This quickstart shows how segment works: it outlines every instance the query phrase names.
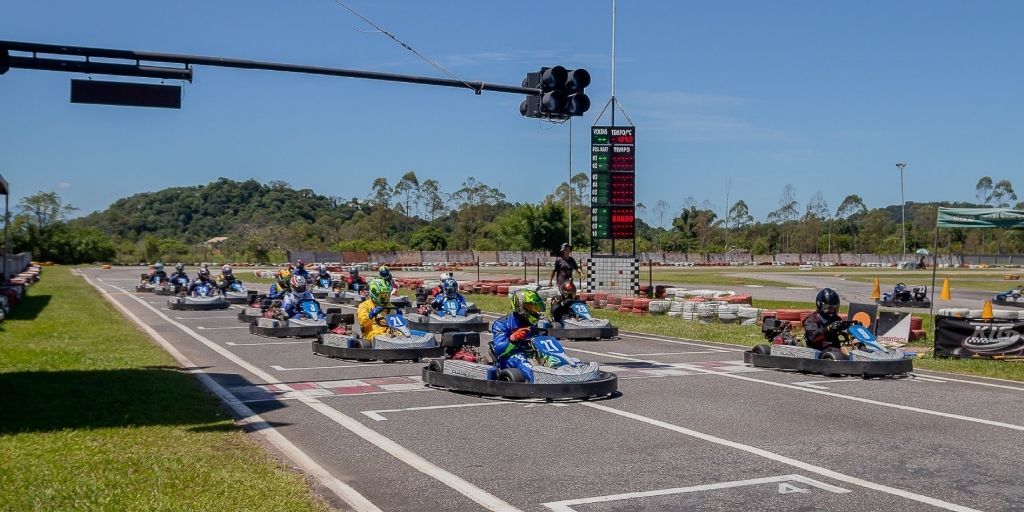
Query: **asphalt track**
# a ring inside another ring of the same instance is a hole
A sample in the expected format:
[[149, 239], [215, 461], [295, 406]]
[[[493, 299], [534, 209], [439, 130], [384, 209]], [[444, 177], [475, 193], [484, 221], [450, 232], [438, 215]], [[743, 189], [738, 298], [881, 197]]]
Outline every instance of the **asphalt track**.
[[281, 457], [308, 473], [329, 503], [343, 510], [547, 511], [804, 510], [854, 511], [1024, 510], [1024, 467], [1019, 461], [1024, 383], [919, 371], [908, 377], [884, 379], [830, 378], [750, 368], [742, 364], [743, 347], [623, 332], [618, 340], [563, 343], [571, 354], [619, 374], [620, 395], [606, 400], [557, 402], [496, 400], [425, 388], [419, 380], [422, 363], [357, 363], [313, 356], [309, 341], [253, 337], [235, 317], [237, 310], [190, 312], [167, 310], [166, 297], [134, 293], [136, 269], [83, 269], [83, 275], [221, 397], [244, 424]]

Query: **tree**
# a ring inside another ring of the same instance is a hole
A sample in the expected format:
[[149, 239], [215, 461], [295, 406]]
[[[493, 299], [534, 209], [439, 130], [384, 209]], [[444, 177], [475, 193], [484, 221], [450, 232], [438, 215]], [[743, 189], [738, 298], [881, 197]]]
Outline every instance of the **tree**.
[[658, 222], [658, 227], [664, 229], [664, 217], [670, 208], [670, 206], [668, 202], [659, 199], [656, 203], [654, 208], [652, 212], [655, 216]]
[[[798, 204], [796, 200], [795, 188], [791, 184], [787, 184], [784, 188], [779, 201], [780, 208], [768, 214], [767, 221], [771, 223], [778, 223], [784, 227], [797, 219], [798, 213]], [[784, 230], [785, 251], [789, 252], [790, 248], [789, 246], [791, 238], [793, 225], [790, 225], [789, 228]]]
[[[806, 215], [818, 225], [822, 222], [828, 222], [828, 253], [831, 253], [831, 214], [826, 201], [820, 191], [816, 191], [812, 196], [807, 206]], [[813, 239], [815, 242], [815, 252], [818, 252], [817, 243], [820, 233], [820, 229], [815, 229]]]
[[739, 229], [742, 229], [747, 227], [753, 223], [753, 218], [749, 213], [748, 205], [742, 200], [738, 200], [730, 209], [728, 213], [728, 217], [732, 226]]
[[67, 216], [79, 209], [69, 204], [63, 204], [59, 195], [54, 192], [46, 193], [41, 191], [34, 195], [25, 197], [20, 200], [17, 206], [23, 210], [22, 215], [26, 215], [27, 222], [40, 230], [44, 230], [57, 223], [63, 222]]
[[395, 196], [404, 195], [405, 200], [406, 232], [409, 228], [409, 218], [412, 215], [410, 205], [413, 197], [418, 197], [420, 185], [414, 171], [410, 171], [405, 174], [395, 186], [393, 191]]
[[447, 246], [448, 240], [440, 230], [432, 226], [424, 226], [415, 232], [410, 239], [409, 244], [411, 250], [445, 250]]
[[862, 219], [866, 213], [867, 209], [859, 195], [852, 194], [843, 199], [836, 211], [835, 217], [843, 219], [846, 221], [852, 241], [852, 250], [856, 251], [856, 242], [857, 220]]
[[386, 226], [389, 219], [391, 199], [393, 195], [392, 189], [388, 183], [387, 178], [379, 177], [373, 181], [372, 188], [372, 192], [368, 199], [373, 205], [373, 211], [371, 215], [377, 219], [378, 233], [381, 240], [386, 239]]
[[1008, 208], [1012, 201], [1017, 201], [1017, 196], [1013, 189], [1010, 181], [1004, 179], [995, 184], [990, 195], [995, 202], [995, 206], [999, 208]]
[[429, 179], [423, 182], [419, 189], [422, 202], [430, 222], [433, 222], [438, 216], [444, 212], [446, 202], [440, 189], [437, 180]]
[[976, 185], [976, 198], [984, 205], [988, 206], [993, 198], [992, 194], [993, 190], [993, 182], [991, 178], [987, 176], [983, 176]]

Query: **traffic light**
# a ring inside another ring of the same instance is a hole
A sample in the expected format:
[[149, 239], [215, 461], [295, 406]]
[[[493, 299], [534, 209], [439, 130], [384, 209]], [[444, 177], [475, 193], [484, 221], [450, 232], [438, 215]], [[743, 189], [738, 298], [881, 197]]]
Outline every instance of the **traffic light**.
[[565, 120], [572, 116], [581, 116], [590, 108], [591, 102], [583, 91], [590, 83], [591, 79], [590, 74], [584, 69], [566, 70], [563, 66], [543, 67], [540, 72], [527, 74], [527, 78], [523, 82], [523, 87], [532, 88], [539, 88], [542, 93], [538, 96], [529, 94], [520, 107], [521, 114], [528, 117]]

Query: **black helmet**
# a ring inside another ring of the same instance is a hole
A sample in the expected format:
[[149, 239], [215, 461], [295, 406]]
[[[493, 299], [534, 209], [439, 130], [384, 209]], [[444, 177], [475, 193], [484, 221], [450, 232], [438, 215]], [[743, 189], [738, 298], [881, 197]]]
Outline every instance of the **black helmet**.
[[822, 315], [833, 316], [837, 314], [840, 306], [840, 298], [837, 292], [830, 288], [824, 288], [818, 292], [815, 302], [816, 302], [816, 311]]

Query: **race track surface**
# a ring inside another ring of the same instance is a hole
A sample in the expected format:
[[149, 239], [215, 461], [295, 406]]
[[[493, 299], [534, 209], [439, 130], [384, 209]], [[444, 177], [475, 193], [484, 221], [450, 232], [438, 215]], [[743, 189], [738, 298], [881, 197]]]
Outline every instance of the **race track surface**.
[[883, 379], [831, 378], [750, 368], [742, 363], [744, 347], [624, 332], [617, 340], [564, 343], [568, 353], [618, 374], [620, 395], [605, 400], [556, 402], [499, 400], [427, 388], [420, 382], [421, 363], [382, 363], [333, 360], [312, 355], [309, 340], [254, 337], [236, 317], [240, 305], [224, 311], [169, 311], [166, 297], [134, 293], [136, 268], [108, 270], [86, 269], [81, 272], [136, 322], [225, 399], [239, 417], [273, 452], [310, 474], [322, 496], [342, 510], [546, 511], [809, 510], [835, 511], [1024, 510], [1024, 465], [1020, 464], [1018, 436], [1024, 431], [1024, 383], [918, 371], [908, 377]]

